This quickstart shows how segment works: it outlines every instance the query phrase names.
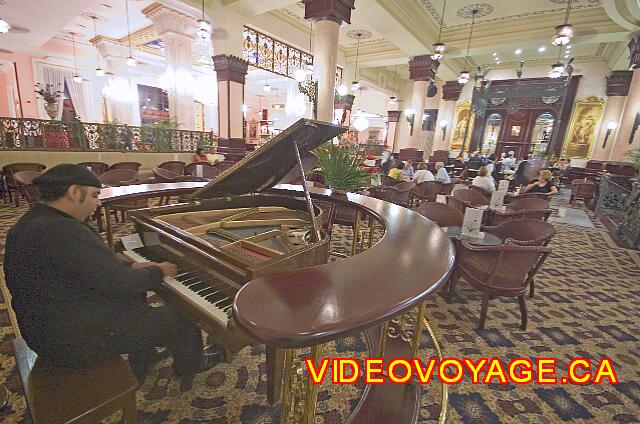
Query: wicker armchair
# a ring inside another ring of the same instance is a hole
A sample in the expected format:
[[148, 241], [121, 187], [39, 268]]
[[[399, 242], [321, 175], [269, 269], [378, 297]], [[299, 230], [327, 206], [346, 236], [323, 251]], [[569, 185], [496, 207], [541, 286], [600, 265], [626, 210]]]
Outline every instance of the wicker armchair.
[[27, 201], [30, 207], [31, 206], [40, 200], [40, 194], [37, 188], [33, 184], [33, 179], [42, 174], [41, 172], [31, 171], [20, 171], [13, 175], [14, 182], [18, 191]]
[[155, 168], [151, 170], [153, 171], [154, 177], [155, 182], [160, 183], [190, 182], [195, 181], [202, 181], [205, 179], [192, 176], [178, 174], [166, 169], [160, 168]]
[[373, 187], [369, 189], [369, 196], [375, 198], [389, 202], [394, 203], [396, 202], [396, 199], [399, 194], [398, 189], [393, 186], [381, 186], [377, 187]]
[[88, 168], [97, 176], [99, 176], [105, 172], [109, 169], [109, 165], [103, 162], [81, 162], [77, 164]]
[[183, 173], [184, 168], [186, 164], [182, 161], [166, 161], [157, 166], [159, 167], [158, 168], [170, 171], [176, 174], [182, 175]]
[[[533, 219], [523, 219], [514, 221], [506, 222], [500, 225], [491, 227], [484, 227], [483, 231], [493, 234], [505, 240], [510, 240], [515, 243], [520, 245], [535, 246], [547, 246], [556, 233], [554, 226], [544, 221]], [[529, 283], [529, 295], [532, 299], [534, 293], [535, 282], [532, 274]], [[541, 264], [536, 265], [535, 272], [539, 268]]]
[[402, 182], [394, 186], [397, 191], [397, 193], [394, 204], [395, 203], [408, 208], [412, 206], [412, 199], [413, 191], [417, 184], [413, 181], [408, 181], [406, 182]]
[[[123, 168], [125, 169], [116, 169], [110, 170], [99, 176], [98, 178], [103, 185], [108, 186], [120, 186], [133, 184], [139, 182], [138, 174], [136, 170]], [[118, 216], [117, 212], [120, 211], [123, 223], [125, 219], [125, 211], [142, 208], [148, 206], [148, 199], [137, 200], [125, 201], [121, 203], [117, 203], [110, 205], [110, 209], [114, 214], [116, 218], [116, 222], [118, 222]], [[102, 223], [101, 218], [102, 214], [99, 208], [96, 213], [99, 228], [102, 229]]]
[[486, 320], [488, 304], [491, 297], [498, 296], [518, 297], [521, 315], [521, 329], [525, 330], [527, 326], [527, 315], [525, 295], [529, 283], [541, 266], [551, 251], [550, 247], [536, 246], [526, 246], [509, 243], [497, 246], [479, 246], [473, 245], [464, 240], [460, 240], [458, 247], [457, 261], [449, 286], [449, 299], [453, 295], [456, 283], [460, 277], [464, 278], [470, 285], [483, 292], [482, 304], [478, 328], [483, 330]]
[[451, 178], [451, 181], [448, 183], [444, 183], [440, 181], [436, 181], [436, 186], [438, 187], [437, 194], [444, 195], [450, 195], [455, 185], [459, 182], [459, 178]]
[[388, 176], [389, 175], [380, 174], [380, 180], [382, 185], [385, 186], [392, 186], [396, 185], [400, 183], [401, 182], [397, 180]]
[[461, 213], [463, 216], [465, 212], [467, 207], [473, 207], [473, 205], [468, 202], [461, 200], [457, 197], [449, 195], [450, 196], [446, 196], [446, 204], [450, 206]]
[[597, 186], [595, 183], [586, 179], [582, 179], [578, 180], [573, 180], [570, 201], [570, 205], [574, 207], [576, 200], [580, 199], [583, 200], [586, 206], [590, 208], [590, 202], [594, 198]]
[[9, 201], [12, 201], [12, 192], [15, 192], [15, 206], [18, 207], [20, 195], [13, 179], [13, 175], [18, 172], [25, 171], [30, 171], [39, 172], [43, 171], [47, 166], [39, 163], [12, 163], [3, 166], [2, 170], [5, 180]]
[[486, 224], [490, 226], [496, 226], [510, 221], [522, 219], [526, 211], [512, 211], [508, 210], [504, 212], [494, 210], [490, 211], [487, 219]]
[[109, 167], [109, 170], [120, 170], [124, 169], [129, 170], [133, 170], [137, 172], [141, 166], [141, 164], [137, 162], [119, 162], [114, 164]]
[[468, 204], [476, 206], [479, 205], [487, 205], [491, 202], [483, 195], [478, 192], [467, 189], [459, 189], [454, 192], [454, 197]]
[[458, 210], [451, 205], [434, 202], [423, 202], [419, 207], [417, 211], [420, 214], [431, 220], [441, 227], [457, 226], [461, 228], [463, 221], [464, 215]]
[[519, 197], [515, 199], [508, 204], [508, 208], [515, 211], [530, 209], [549, 209], [550, 202], [546, 200], [534, 198], [522, 198]]
[[184, 166], [183, 170], [183, 174], [186, 175], [193, 175], [195, 172], [196, 166], [200, 165], [205, 166], [210, 166], [209, 162], [193, 162]]
[[425, 182], [418, 183], [413, 190], [413, 197], [415, 201], [422, 202], [435, 202], [437, 197], [437, 192], [438, 188], [435, 181], [423, 181]]
[[472, 185], [468, 187], [469, 190], [477, 192], [483, 195], [487, 201], [490, 201], [492, 193], [482, 187]]
[[508, 204], [514, 201], [524, 199], [529, 199], [533, 198], [536, 199], [540, 199], [548, 201], [550, 200], [550, 196], [546, 194], [542, 193], [523, 193], [525, 194], [520, 194], [516, 196], [505, 196], [504, 201], [505, 204]]

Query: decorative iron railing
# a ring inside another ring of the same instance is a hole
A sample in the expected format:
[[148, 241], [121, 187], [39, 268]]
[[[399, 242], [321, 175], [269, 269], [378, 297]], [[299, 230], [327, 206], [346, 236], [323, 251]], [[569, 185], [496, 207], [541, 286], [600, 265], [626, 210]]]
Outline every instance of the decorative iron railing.
[[75, 121], [68, 122], [36, 119], [8, 118], [0, 118], [0, 150], [55, 150], [78, 151], [124, 151], [147, 152], [192, 152], [199, 147], [209, 148], [217, 145], [217, 140], [211, 132], [196, 131], [110, 124], [90, 123]]
[[600, 182], [598, 199], [595, 211], [596, 216], [606, 216], [617, 225], [617, 229], [634, 248], [640, 249], [640, 183], [633, 183], [631, 190], [621, 185], [622, 181], [615, 181], [615, 178], [609, 175], [605, 175]]

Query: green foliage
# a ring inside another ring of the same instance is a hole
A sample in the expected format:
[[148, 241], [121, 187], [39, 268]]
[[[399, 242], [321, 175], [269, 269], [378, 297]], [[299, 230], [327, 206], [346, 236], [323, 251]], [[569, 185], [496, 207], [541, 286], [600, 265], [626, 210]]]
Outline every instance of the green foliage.
[[364, 171], [358, 169], [363, 158], [358, 153], [356, 148], [348, 146], [335, 146], [331, 141], [314, 150], [314, 153], [318, 160], [317, 165], [322, 171], [326, 182], [330, 188], [347, 191], [351, 191], [363, 186], [369, 180], [369, 175]]
[[634, 166], [636, 171], [636, 176], [640, 178], [640, 147], [637, 148], [629, 151], [625, 153], [624, 157], [630, 160]]

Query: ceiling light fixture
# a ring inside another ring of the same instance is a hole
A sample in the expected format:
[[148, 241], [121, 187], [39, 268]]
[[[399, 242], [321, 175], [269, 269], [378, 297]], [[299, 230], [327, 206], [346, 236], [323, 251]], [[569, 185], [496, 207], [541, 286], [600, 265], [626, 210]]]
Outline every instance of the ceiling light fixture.
[[201, 19], [197, 20], [199, 28], [197, 32], [200, 39], [206, 40], [211, 37], [212, 30], [212, 26], [209, 21], [205, 19], [205, 11], [204, 0], [202, 0], [202, 15]]
[[0, 33], [7, 33], [11, 28], [10, 24], [6, 21], [0, 18]]
[[559, 46], [563, 46], [568, 44], [574, 36], [573, 29], [572, 25], [568, 24], [569, 17], [570, 13], [572, 0], [567, 0], [567, 8], [566, 10], [564, 24], [555, 27], [555, 34], [552, 39], [552, 44]]
[[[103, 77], [105, 74], [105, 72], [100, 66], [99, 52], [96, 46], [96, 62], [97, 66], [95, 70], [95, 74], [99, 77]], [[91, 14], [90, 18], [93, 22], [94, 35], [94, 39], [97, 43], [97, 35], [96, 24], [97, 16]]]
[[441, 42], [441, 35], [443, 27], [444, 16], [446, 5], [446, 0], [444, 0], [443, 5], [441, 18], [439, 32], [438, 37], [438, 41], [432, 45], [433, 51], [431, 58], [434, 60], [440, 60], [444, 57], [444, 53], [446, 49], [445, 44]]
[[472, 19], [469, 36], [466, 53], [465, 57], [464, 70], [459, 73], [458, 80], [459, 84], [465, 84], [469, 81], [470, 77], [470, 72], [467, 70], [470, 45], [472, 37], [476, 14], [479, 12], [479, 9], [475, 8], [471, 10], [472, 14]]
[[551, 78], [557, 78], [561, 77], [564, 72], [564, 65], [562, 62], [558, 62], [551, 65], [551, 70], [549, 74], [550, 79]]
[[392, 88], [392, 93], [393, 93], [389, 98], [389, 102], [391, 105], [395, 105], [397, 103], [397, 99], [395, 95], [395, 85], [397, 73], [397, 63], [394, 69], [394, 76]]
[[82, 82], [82, 78], [79, 74], [77, 65], [76, 52], [75, 44], [75, 40], [74, 36], [77, 34], [73, 32], [68, 32], [71, 37], [73, 53], [74, 60], [74, 64], [75, 72], [72, 78], [76, 83], [80, 83]]
[[546, 47], [544, 46], [542, 46], [538, 48], [538, 52], [540, 52], [541, 53], [546, 51]]
[[514, 52], [516, 55], [520, 55], [522, 53], [522, 49], [519, 49], [519, 48], [514, 51]]
[[351, 89], [353, 92], [357, 92], [360, 88], [360, 84], [357, 78], [358, 65], [359, 49], [360, 39], [362, 38], [363, 34], [362, 32], [357, 32], [353, 35], [357, 38], [356, 56], [354, 74], [354, 81], [352, 82]]
[[128, 37], [127, 35], [128, 43], [129, 56], [126, 60], [126, 62], [127, 66], [132, 67], [136, 67], [137, 63], [136, 59], [132, 56], [131, 39], [130, 25], [129, 18], [129, 11], [128, 6], [129, 0], [125, 0], [126, 17], [127, 25], [127, 29]]

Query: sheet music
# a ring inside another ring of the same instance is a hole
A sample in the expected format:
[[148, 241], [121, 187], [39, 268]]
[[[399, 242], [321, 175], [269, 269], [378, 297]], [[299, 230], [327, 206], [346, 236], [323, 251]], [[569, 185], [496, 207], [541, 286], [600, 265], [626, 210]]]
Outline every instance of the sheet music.
[[130, 235], [122, 237], [121, 240], [126, 251], [127, 250], [135, 250], [133, 249], [144, 247], [144, 245], [140, 236], [138, 233], [135, 233]]
[[465, 213], [462, 228], [461, 235], [466, 236], [479, 237], [483, 214], [484, 211], [480, 209], [467, 207]]

